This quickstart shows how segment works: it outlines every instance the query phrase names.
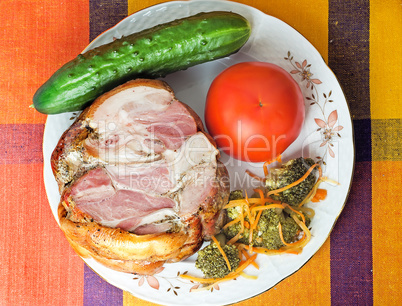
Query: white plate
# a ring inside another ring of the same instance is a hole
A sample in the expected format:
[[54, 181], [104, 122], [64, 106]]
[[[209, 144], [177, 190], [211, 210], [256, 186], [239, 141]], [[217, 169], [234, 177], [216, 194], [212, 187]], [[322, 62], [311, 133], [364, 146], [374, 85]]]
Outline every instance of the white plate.
[[[142, 299], [161, 304], [180, 305], [221, 305], [234, 303], [257, 295], [267, 290], [302, 267], [319, 249], [328, 237], [345, 204], [349, 191], [354, 165], [353, 129], [347, 102], [335, 76], [327, 66], [318, 51], [301, 35], [287, 24], [252, 7], [232, 2], [203, 0], [184, 2], [178, 1], [165, 3], [147, 8], [128, 17], [95, 39], [86, 50], [112, 41], [114, 37], [120, 37], [158, 24], [205, 11], [217, 10], [234, 11], [246, 17], [252, 25], [252, 34], [246, 45], [236, 54], [226, 58], [203, 64], [170, 75], [164, 79], [171, 85], [179, 99], [188, 104], [203, 118], [206, 93], [214, 77], [226, 67], [238, 62], [253, 60], [272, 62], [287, 70], [300, 85], [306, 100], [306, 120], [301, 135], [287, 150], [283, 155], [284, 160], [299, 156], [321, 157], [325, 161], [324, 174], [341, 183], [337, 186], [325, 185], [329, 195], [326, 200], [310, 207], [315, 208], [316, 214], [311, 224], [313, 237], [300, 255], [259, 256], [257, 260], [260, 267], [259, 271], [250, 266], [245, 272], [259, 277], [256, 281], [240, 277], [236, 280], [220, 284], [220, 290], [197, 292], [189, 292], [192, 284], [177, 277], [177, 273], [188, 271], [192, 274], [201, 276], [194, 266], [195, 255], [177, 264], [166, 264], [165, 269], [154, 277], [134, 279], [134, 275], [117, 272], [104, 267], [93, 260], [84, 259], [93, 270], [110, 283]], [[48, 116], [46, 124], [43, 143], [44, 161], [44, 178], [46, 190], [52, 211], [57, 221], [57, 208], [60, 197], [50, 166], [50, 156], [61, 135], [72, 123], [71, 113]], [[244, 173], [246, 169], [262, 176], [262, 165], [243, 163], [223, 155], [222, 159], [230, 173], [232, 190], [240, 188], [250, 189], [256, 186], [257, 182]], [[332, 136], [329, 142], [325, 139], [331, 132]], [[154, 284], [159, 284], [159, 289], [154, 289]]]

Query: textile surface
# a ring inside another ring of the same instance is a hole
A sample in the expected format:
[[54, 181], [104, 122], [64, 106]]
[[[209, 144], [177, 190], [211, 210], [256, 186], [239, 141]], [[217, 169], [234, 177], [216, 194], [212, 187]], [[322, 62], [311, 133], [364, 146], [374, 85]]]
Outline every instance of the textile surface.
[[[402, 7], [399, 0], [358, 0], [352, 1], [330, 0], [305, 1], [291, 0], [239, 0], [291, 25], [310, 41], [319, 51], [340, 82], [349, 105], [354, 126], [356, 157], [353, 181], [347, 203], [329, 238], [312, 259], [301, 269], [267, 292], [235, 305], [402, 305], [402, 252], [400, 235], [402, 175], [402, 146], [399, 136], [402, 132], [402, 71], [400, 62], [402, 55]], [[90, 41], [131, 13], [164, 1], [158, 0], [82, 0], [52, 1], [6, 0], [0, 2], [1, 32], [0, 73], [0, 227], [0, 305], [152, 305], [108, 284], [85, 265], [69, 246], [50, 211], [43, 181], [42, 139], [47, 117], [30, 108], [34, 92], [55, 70], [82, 51]]]

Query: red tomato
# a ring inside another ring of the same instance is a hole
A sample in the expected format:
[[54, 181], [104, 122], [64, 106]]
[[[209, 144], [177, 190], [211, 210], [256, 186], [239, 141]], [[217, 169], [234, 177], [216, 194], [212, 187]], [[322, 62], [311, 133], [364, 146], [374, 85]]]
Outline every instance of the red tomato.
[[277, 158], [297, 138], [301, 131], [305, 116], [305, 109], [303, 96], [299, 86], [288, 72], [276, 65], [263, 62], [243, 62], [229, 67], [217, 76], [211, 84], [207, 97], [205, 115], [206, 126], [209, 132], [214, 138], [219, 148], [234, 158], [250, 162], [263, 162]]

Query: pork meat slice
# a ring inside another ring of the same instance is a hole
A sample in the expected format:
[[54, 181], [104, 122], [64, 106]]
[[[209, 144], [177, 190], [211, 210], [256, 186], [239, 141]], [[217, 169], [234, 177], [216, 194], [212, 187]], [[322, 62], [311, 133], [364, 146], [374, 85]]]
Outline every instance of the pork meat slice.
[[70, 208], [73, 213], [71, 217], [78, 221], [80, 220], [80, 214], [85, 213], [99, 223], [109, 227], [120, 228], [127, 231], [134, 232], [137, 227], [144, 224], [143, 218], [149, 223], [157, 222], [172, 216], [176, 216], [173, 210], [175, 204], [173, 200], [167, 197], [162, 197], [149, 194], [138, 189], [122, 188], [118, 189], [114, 186], [114, 182], [107, 172], [104, 168], [95, 168], [84, 175], [75, 182], [74, 186], [69, 193], [65, 193], [65, 197], [71, 197], [75, 205]]
[[[229, 196], [229, 182], [227, 170], [219, 160], [219, 153], [214, 142], [204, 129], [200, 119], [190, 107], [176, 99], [170, 87], [162, 81], [138, 79], [128, 82], [101, 96], [83, 112], [63, 135], [53, 153], [51, 163], [61, 196], [59, 215], [61, 227], [74, 249], [82, 256], [90, 256], [116, 270], [146, 274], [151, 274], [165, 262], [175, 262], [186, 258], [198, 250], [203, 241], [219, 231], [223, 220], [222, 208]], [[107, 242], [99, 242], [98, 231]]]

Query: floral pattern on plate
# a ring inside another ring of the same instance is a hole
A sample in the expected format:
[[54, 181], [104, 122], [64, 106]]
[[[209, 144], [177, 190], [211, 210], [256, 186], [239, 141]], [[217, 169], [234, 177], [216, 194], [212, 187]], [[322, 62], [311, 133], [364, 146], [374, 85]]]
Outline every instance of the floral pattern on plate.
[[313, 74], [311, 71], [311, 64], [309, 64], [305, 58], [302, 62], [295, 61], [293, 56], [289, 50], [287, 56], [283, 58], [289, 61], [294, 68], [290, 73], [301, 77], [301, 84], [305, 83], [306, 88], [312, 89], [311, 95], [306, 97], [310, 106], [316, 105], [319, 109], [322, 116], [321, 118], [314, 118], [315, 123], [318, 125], [317, 131], [320, 131], [322, 135], [322, 142], [320, 143], [320, 147], [326, 146], [323, 156], [316, 156], [319, 163], [326, 165], [327, 152], [331, 158], [335, 158], [335, 153], [331, 147], [335, 146], [333, 143], [337, 138], [341, 138], [340, 132], [344, 127], [340, 125], [335, 126], [338, 120], [338, 113], [336, 109], [331, 111], [327, 118], [325, 110], [327, 103], [332, 103], [335, 101], [331, 99], [332, 91], [331, 89], [328, 94], [322, 92], [322, 96], [324, 99], [324, 103], [320, 99], [320, 94], [317, 88], [318, 85], [322, 84], [321, 80], [317, 78], [313, 78]]

